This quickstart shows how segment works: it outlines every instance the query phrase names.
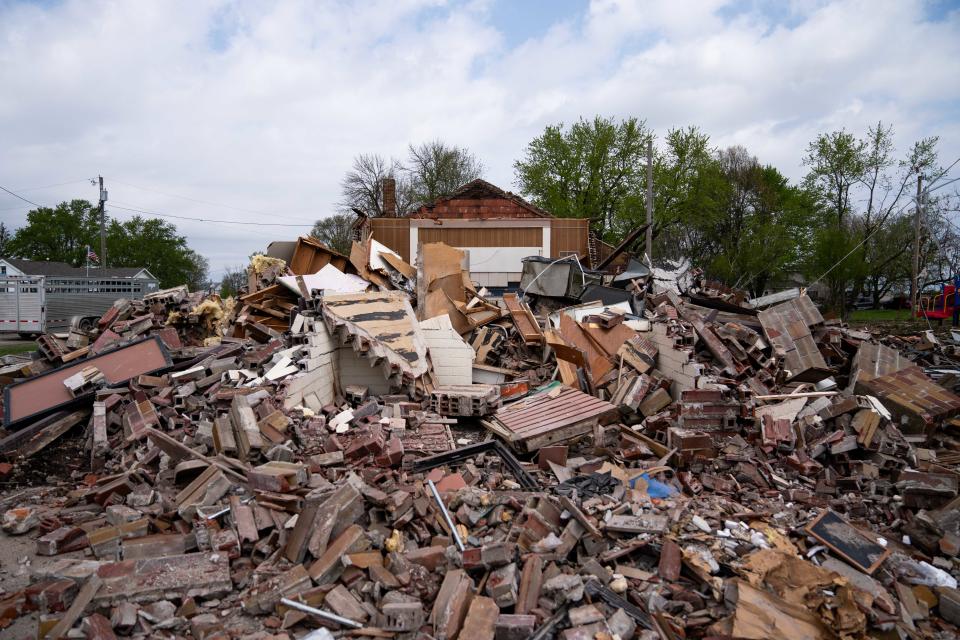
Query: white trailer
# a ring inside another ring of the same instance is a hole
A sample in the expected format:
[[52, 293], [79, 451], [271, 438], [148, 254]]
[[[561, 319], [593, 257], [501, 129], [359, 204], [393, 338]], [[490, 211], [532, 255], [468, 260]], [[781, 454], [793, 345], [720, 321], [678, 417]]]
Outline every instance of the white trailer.
[[0, 276], [0, 333], [15, 333], [25, 336], [40, 335], [46, 328], [46, 290], [43, 276]]

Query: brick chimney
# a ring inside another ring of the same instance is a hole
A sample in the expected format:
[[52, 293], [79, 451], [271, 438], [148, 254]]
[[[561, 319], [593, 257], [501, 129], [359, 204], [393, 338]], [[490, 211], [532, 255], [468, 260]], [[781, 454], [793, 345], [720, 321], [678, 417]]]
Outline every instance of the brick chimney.
[[382, 178], [382, 197], [383, 215], [386, 217], [397, 217], [396, 196], [396, 180], [392, 177]]

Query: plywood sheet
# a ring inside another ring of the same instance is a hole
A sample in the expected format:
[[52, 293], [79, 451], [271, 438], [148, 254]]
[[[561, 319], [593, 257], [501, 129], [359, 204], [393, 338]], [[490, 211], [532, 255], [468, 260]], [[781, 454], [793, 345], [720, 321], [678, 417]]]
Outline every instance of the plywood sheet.
[[330, 249], [314, 238], [307, 236], [301, 236], [296, 243], [288, 266], [295, 275], [303, 275], [317, 273], [324, 265], [331, 264], [339, 270], [352, 273], [356, 272], [350, 267], [348, 257]]
[[574, 320], [569, 315], [561, 314], [560, 321], [560, 333], [566, 341], [581, 350], [585, 355], [588, 365], [588, 369], [594, 381], [597, 381], [613, 369], [613, 365], [610, 359], [586, 334], [583, 328]]

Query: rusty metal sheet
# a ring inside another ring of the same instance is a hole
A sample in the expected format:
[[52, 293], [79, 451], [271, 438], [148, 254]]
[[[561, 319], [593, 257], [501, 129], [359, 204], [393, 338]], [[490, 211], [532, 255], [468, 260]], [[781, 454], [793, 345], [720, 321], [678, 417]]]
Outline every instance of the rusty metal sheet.
[[113, 386], [123, 384], [129, 380], [143, 374], [150, 374], [171, 366], [173, 362], [160, 337], [152, 336], [139, 341], [59, 368], [32, 378], [7, 386], [4, 391], [4, 425], [8, 427], [40, 417], [53, 410], [65, 408], [83, 399], [73, 397], [63, 383], [65, 379], [87, 367], [96, 366], [102, 373], [108, 385]]
[[566, 386], [556, 386], [553, 390], [541, 392], [499, 410], [494, 416], [496, 422], [508, 433], [510, 442], [524, 445], [529, 449], [589, 433], [602, 417], [617, 414], [617, 408], [612, 404]]

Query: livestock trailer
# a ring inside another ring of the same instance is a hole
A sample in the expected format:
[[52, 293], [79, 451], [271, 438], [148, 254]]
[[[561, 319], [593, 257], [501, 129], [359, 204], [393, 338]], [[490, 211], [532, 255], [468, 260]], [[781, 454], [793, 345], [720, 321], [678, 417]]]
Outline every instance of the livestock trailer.
[[137, 278], [126, 278], [51, 276], [0, 276], [0, 332], [32, 336], [47, 332], [57, 332], [66, 331], [74, 325], [83, 330], [89, 330], [117, 299], [141, 299], [145, 295], [156, 291], [158, 283], [155, 279]]
[[45, 285], [43, 276], [0, 276], [0, 333], [16, 333], [26, 335], [30, 335], [42, 333], [46, 324], [45, 309]]
[[157, 290], [157, 281], [152, 279], [63, 277], [47, 276], [45, 285], [47, 306], [46, 321], [46, 330], [51, 332], [68, 330], [74, 322], [82, 330], [92, 329], [96, 321], [120, 298], [131, 300], [138, 299]]

